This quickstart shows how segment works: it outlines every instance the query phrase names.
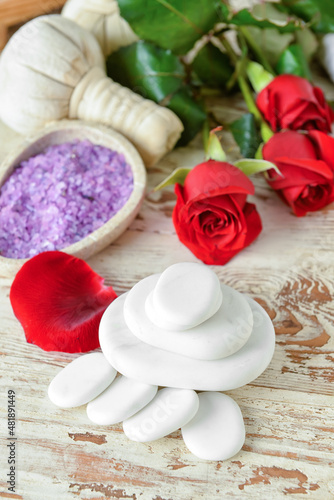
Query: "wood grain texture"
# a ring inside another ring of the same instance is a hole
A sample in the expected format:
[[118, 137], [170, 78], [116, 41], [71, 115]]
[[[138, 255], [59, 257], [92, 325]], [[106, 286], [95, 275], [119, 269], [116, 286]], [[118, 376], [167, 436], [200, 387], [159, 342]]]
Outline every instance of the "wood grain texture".
[[0, 17], [3, 24], [10, 26], [27, 20], [40, 15], [47, 14], [54, 10], [61, 8], [64, 4], [66, 0], [39, 0], [35, 1], [31, 0], [0, 0]]
[[[37, 347], [26, 343], [21, 326], [13, 316], [9, 301], [11, 278], [0, 276], [0, 300], [1, 409], [0, 498], [21, 498], [25, 500], [83, 499], [182, 500], [249, 498], [260, 499], [304, 498], [329, 500], [334, 498], [334, 400], [334, 314], [333, 310], [334, 264], [334, 206], [299, 219], [268, 188], [262, 177], [255, 177], [256, 193], [254, 199], [263, 220], [263, 231], [258, 239], [224, 267], [213, 266], [221, 281], [254, 298], [268, 311], [276, 329], [276, 348], [273, 360], [267, 370], [251, 384], [228, 393], [240, 404], [246, 427], [246, 440], [241, 452], [231, 459], [223, 462], [208, 462], [197, 459], [186, 449], [179, 431], [156, 442], [143, 444], [128, 441], [120, 425], [105, 427], [95, 425], [88, 421], [84, 407], [66, 410], [56, 408], [47, 398], [48, 384], [60, 368], [68, 363], [75, 355], [44, 352]], [[148, 192], [140, 213], [127, 231], [111, 245], [87, 262], [120, 294], [128, 290], [139, 280], [150, 274], [161, 271], [172, 263], [197, 260], [176, 238], [171, 218], [175, 198], [172, 187], [155, 194], [150, 190], [177, 166], [193, 166], [204, 157], [199, 137], [187, 147], [173, 151], [148, 174], [149, 184]], [[17, 444], [18, 472], [16, 494], [9, 495], [6, 484], [7, 402], [6, 395], [9, 388], [15, 389], [17, 397]], [[217, 114], [238, 113], [244, 108], [239, 96], [229, 109], [225, 100], [212, 99], [209, 105]], [[21, 139], [0, 123], [1, 158]], [[224, 133], [224, 146], [231, 161], [238, 157], [238, 151], [229, 134]]]
[[0, 0], [0, 50], [3, 49], [9, 38], [11, 32], [24, 23], [35, 17], [50, 13], [51, 12], [58, 12], [64, 4], [66, 0]]

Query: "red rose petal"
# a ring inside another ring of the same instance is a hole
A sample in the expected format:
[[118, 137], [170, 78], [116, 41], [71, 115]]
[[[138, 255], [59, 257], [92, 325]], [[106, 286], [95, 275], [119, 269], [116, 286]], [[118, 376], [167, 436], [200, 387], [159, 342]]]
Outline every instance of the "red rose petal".
[[[317, 107], [312, 103], [305, 101], [296, 101], [291, 107], [286, 110], [283, 116], [281, 116], [279, 125], [278, 130], [283, 129], [289, 129], [294, 130], [305, 129], [307, 124], [311, 124], [313, 120], [321, 119], [319, 117], [319, 112], [317, 112]], [[307, 113], [307, 121], [304, 116]]]
[[292, 131], [282, 132], [274, 135], [265, 145], [263, 149], [263, 158], [276, 164], [283, 176], [277, 175], [273, 170], [269, 171], [268, 183], [276, 191], [283, 201], [289, 205], [297, 216], [304, 216], [308, 212], [319, 210], [334, 201], [334, 162], [333, 157], [334, 139], [323, 132], [313, 130], [306, 134]]
[[320, 104], [322, 107], [323, 105], [324, 114], [325, 126], [324, 126], [320, 129], [324, 132], [331, 132], [331, 124], [333, 123], [334, 119], [334, 113], [333, 109], [329, 106], [325, 98], [325, 96], [321, 88], [315, 86], [314, 89], [314, 93], [316, 98]]
[[334, 188], [329, 185], [318, 185], [314, 186], [305, 186], [298, 188], [288, 188], [281, 192], [281, 197], [285, 203], [287, 203], [292, 209], [295, 215], [299, 217], [305, 216], [309, 212], [313, 212], [321, 209], [334, 200]]
[[272, 129], [276, 132], [282, 129], [288, 128], [293, 130], [302, 129], [317, 129], [327, 132], [331, 132], [331, 124], [334, 118], [334, 114], [326, 101], [323, 93], [321, 89], [314, 86], [304, 78], [294, 75], [278, 75], [258, 94], [256, 102], [257, 106], [264, 117], [270, 124]]
[[98, 330], [100, 319], [105, 309], [117, 296], [112, 287], [107, 287], [103, 285], [104, 280], [89, 267], [87, 263], [80, 259], [59, 251], [51, 251], [39, 254], [25, 263], [15, 277], [10, 292], [10, 300], [15, 315], [23, 327], [27, 341], [37, 345], [46, 351], [79, 352], [86, 352], [99, 347]]
[[334, 173], [334, 139], [333, 137], [317, 130], [313, 130], [308, 133], [308, 135], [316, 151], [318, 158], [326, 162]]
[[214, 160], [210, 160], [194, 167], [188, 174], [185, 180], [183, 190], [183, 197], [185, 202], [191, 201], [193, 202], [198, 199], [206, 198], [208, 196], [216, 196], [225, 194], [236, 193], [254, 194], [254, 186], [248, 177], [239, 169], [233, 165], [226, 162], [219, 162]]
[[[224, 265], [245, 247], [251, 244], [262, 230], [261, 220], [254, 204], [245, 202], [245, 198], [239, 195], [240, 186], [236, 188], [237, 194], [220, 194], [219, 186], [211, 191], [211, 196], [200, 199], [200, 193], [194, 192], [195, 198], [185, 201], [184, 188], [176, 183], [175, 188], [177, 199], [173, 212], [173, 223], [177, 234], [180, 240], [197, 258], [210, 265]], [[204, 176], [202, 180], [204, 186], [206, 185]], [[195, 178], [193, 184], [197, 184]]]
[[313, 183], [321, 183], [329, 181], [333, 182], [333, 173], [325, 162], [318, 160], [312, 160], [283, 157], [279, 157], [272, 160], [278, 167], [282, 175], [281, 177], [276, 176], [275, 179], [269, 179], [268, 182], [274, 189], [283, 189], [286, 187], [303, 185]]
[[247, 226], [247, 230], [245, 242], [244, 247], [248, 246], [258, 237], [262, 230], [262, 222], [259, 213], [257, 212], [256, 205], [252, 203], [246, 203], [244, 210], [244, 214]]
[[275, 157], [281, 157], [286, 156], [290, 158], [301, 158], [318, 160], [318, 159], [312, 143], [309, 139], [308, 135], [294, 131], [285, 131], [276, 134], [271, 137], [268, 142], [266, 142], [263, 148], [263, 159], [274, 162]]

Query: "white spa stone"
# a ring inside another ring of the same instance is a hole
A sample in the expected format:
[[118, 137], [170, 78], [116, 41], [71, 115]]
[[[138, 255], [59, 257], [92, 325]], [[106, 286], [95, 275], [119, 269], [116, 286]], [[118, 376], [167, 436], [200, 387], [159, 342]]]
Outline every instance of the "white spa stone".
[[[249, 338], [253, 327], [253, 314], [250, 306], [244, 295], [225, 285], [219, 285], [224, 298], [220, 307], [217, 312], [204, 322], [188, 330], [175, 331], [161, 329], [152, 322], [145, 313], [145, 302], [160, 281], [162, 275], [152, 275], [138, 282], [127, 295], [124, 305], [124, 310], [117, 310], [120, 316], [124, 315], [125, 322], [132, 333], [142, 341], [156, 347], [192, 358], [208, 360], [224, 358], [232, 354], [241, 348]], [[123, 320], [115, 314], [114, 321]]]
[[146, 313], [153, 323], [163, 329], [174, 330], [185, 330], [193, 327], [201, 323], [212, 316], [219, 308], [222, 301], [222, 297], [219, 280], [215, 273], [208, 267], [203, 264], [185, 262], [172, 265], [165, 270], [160, 276], [154, 288], [146, 299]]
[[230, 458], [237, 454], [243, 446], [245, 438], [245, 429], [241, 411], [237, 403], [230, 397], [224, 394], [216, 392], [203, 392], [198, 395], [199, 399], [199, 407], [198, 411], [192, 420], [181, 429], [182, 435], [185, 443], [189, 450], [196, 456], [205, 460], [225, 460]]
[[138, 413], [123, 422], [123, 428], [124, 432], [129, 439], [140, 442], [146, 442], [156, 440], [168, 435], [183, 426], [195, 416], [199, 406], [199, 401], [197, 393], [191, 390], [165, 388], [160, 390], [152, 401]]
[[123, 318], [123, 308], [127, 294], [123, 294], [113, 301], [108, 307], [102, 317], [99, 330], [100, 344], [104, 354], [112, 366], [125, 376], [153, 385], [209, 391], [223, 391], [237, 388], [249, 383], [258, 377], [268, 366], [273, 356], [275, 345], [275, 334], [272, 322], [267, 314], [261, 306], [250, 298], [245, 296], [253, 312], [254, 325], [250, 337], [241, 349], [226, 358], [214, 360], [201, 360], [166, 351], [143, 342], [131, 333]]
[[48, 389], [48, 394], [51, 401], [56, 405], [63, 408], [68, 408], [80, 406], [87, 403], [97, 396], [109, 386], [116, 376], [117, 372], [109, 363], [102, 353], [99, 352], [82, 355], [71, 362], [57, 374], [51, 382]]
[[158, 389], [157, 385], [148, 385], [123, 376], [119, 376], [113, 382], [105, 391], [87, 405], [87, 414], [90, 420], [99, 425], [112, 425], [122, 421], [130, 417], [146, 406], [152, 400], [156, 394]]

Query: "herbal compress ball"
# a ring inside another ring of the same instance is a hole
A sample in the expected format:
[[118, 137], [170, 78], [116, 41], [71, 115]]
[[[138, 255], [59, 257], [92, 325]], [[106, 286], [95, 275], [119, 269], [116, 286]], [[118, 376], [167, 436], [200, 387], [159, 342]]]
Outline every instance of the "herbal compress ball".
[[1, 101], [0, 118], [8, 125], [19, 133], [28, 134], [42, 127], [48, 122], [65, 118], [78, 118], [111, 126], [129, 139], [136, 147], [143, 158], [147, 166], [152, 165], [174, 147], [183, 129], [182, 123], [172, 111], [140, 96], [114, 82], [106, 76], [104, 58], [98, 42], [92, 34], [72, 21], [59, 15], [49, 15], [34, 19], [26, 24], [15, 33], [3, 51], [0, 61], [0, 97]]

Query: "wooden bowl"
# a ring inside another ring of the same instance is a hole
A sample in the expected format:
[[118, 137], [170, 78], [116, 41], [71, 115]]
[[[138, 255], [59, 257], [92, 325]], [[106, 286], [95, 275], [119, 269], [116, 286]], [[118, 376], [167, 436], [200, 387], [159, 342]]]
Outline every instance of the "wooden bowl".
[[[110, 219], [101, 227], [79, 241], [67, 247], [57, 249], [86, 260], [106, 247], [121, 235], [130, 224], [138, 213], [145, 194], [146, 184], [146, 171], [143, 161], [134, 146], [124, 137], [110, 128], [77, 120], [63, 120], [51, 124], [35, 135], [26, 140], [12, 153], [7, 156], [0, 166], [0, 188], [21, 162], [45, 150], [49, 146], [66, 142], [77, 139], [82, 140], [88, 139], [92, 142], [123, 154], [127, 162], [132, 168], [134, 183], [133, 191], [124, 206]], [[0, 256], [0, 276], [13, 277], [27, 259], [17, 259]]]

